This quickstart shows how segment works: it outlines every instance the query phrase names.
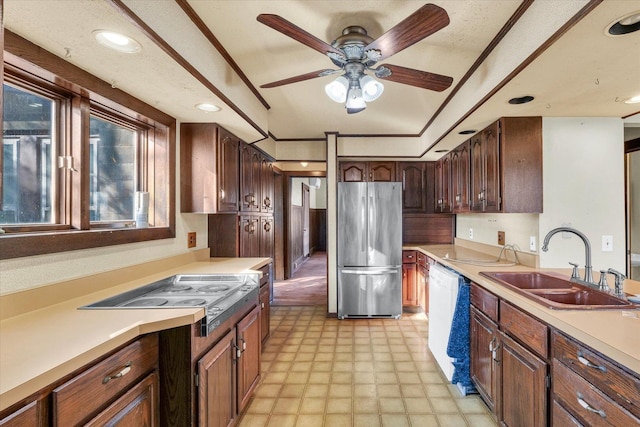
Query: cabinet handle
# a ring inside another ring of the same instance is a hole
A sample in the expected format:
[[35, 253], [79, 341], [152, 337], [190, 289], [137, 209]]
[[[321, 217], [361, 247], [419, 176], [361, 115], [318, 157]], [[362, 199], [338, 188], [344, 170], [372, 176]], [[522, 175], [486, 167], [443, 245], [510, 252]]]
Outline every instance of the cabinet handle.
[[583, 357], [583, 353], [579, 350], [577, 353], [577, 358], [579, 362], [588, 367], [599, 370], [603, 372], [607, 372], [607, 370], [605, 366], [598, 365], [593, 363], [587, 359]]
[[264, 309], [265, 308], [265, 304], [263, 301], [261, 304], [261, 309]]
[[577, 402], [580, 403], [578, 404], [588, 411], [591, 412], [595, 413], [599, 415], [603, 418], [606, 418], [606, 414], [604, 410], [595, 408], [590, 405], [589, 403], [584, 400], [582, 395], [579, 393], [576, 394], [577, 398]]
[[107, 384], [110, 380], [120, 378], [122, 377], [131, 371], [132, 362], [130, 361], [124, 365], [124, 367], [114, 374], [110, 375], [108, 375], [104, 378], [102, 382], [103, 384]]
[[495, 347], [494, 347], [496, 343], [496, 337], [493, 337], [490, 342], [489, 345], [489, 351], [492, 352], [494, 351]]
[[246, 342], [242, 336], [240, 339], [242, 342], [242, 351], [243, 353], [246, 349]]
[[264, 226], [264, 230], [267, 232], [271, 231], [271, 224], [270, 222], [266, 222]]
[[224, 199], [225, 197], [225, 191], [222, 189], [220, 189], [220, 199]]

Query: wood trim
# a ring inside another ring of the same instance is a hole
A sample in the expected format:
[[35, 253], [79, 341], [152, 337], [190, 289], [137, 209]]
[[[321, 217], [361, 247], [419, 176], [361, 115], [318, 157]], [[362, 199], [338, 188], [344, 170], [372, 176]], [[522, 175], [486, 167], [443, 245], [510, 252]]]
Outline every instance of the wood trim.
[[267, 133], [263, 130], [246, 114], [234, 103], [226, 96], [210, 81], [203, 75], [188, 61], [182, 56], [162, 38], [154, 31], [139, 17], [120, 0], [109, 0], [112, 6], [116, 9], [126, 18], [135, 25], [151, 40], [162, 50], [195, 78], [235, 112], [257, 131], [262, 135], [266, 137]]
[[228, 64], [237, 74], [267, 110], [271, 108], [267, 102], [260, 94], [255, 86], [251, 82], [216, 37], [186, 0], [175, 0], [177, 4], [181, 7], [184, 12], [201, 32], [224, 58]]
[[[466, 113], [459, 118], [458, 120], [426, 149], [425, 149], [420, 157], [424, 156], [427, 152], [435, 146], [465, 120], [507, 84], [524, 69], [528, 66], [551, 46], [556, 41], [604, 0], [592, 0], [568, 21], [518, 66]], [[515, 16], [520, 11], [520, 7], [505, 26], [509, 25], [509, 31], [520, 16]], [[501, 30], [497, 37], [505, 37]], [[492, 43], [488, 46], [493, 49]], [[524, 0], [528, 2], [532, 0]]]
[[636, 138], [631, 140], [625, 141], [624, 146], [625, 153], [629, 153], [640, 150], [640, 138]]

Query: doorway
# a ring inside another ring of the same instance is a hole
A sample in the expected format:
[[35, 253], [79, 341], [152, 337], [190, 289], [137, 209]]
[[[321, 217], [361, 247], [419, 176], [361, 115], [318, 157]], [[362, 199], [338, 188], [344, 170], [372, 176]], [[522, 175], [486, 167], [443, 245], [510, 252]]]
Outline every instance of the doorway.
[[285, 184], [283, 194], [284, 213], [285, 273], [283, 278], [279, 278], [274, 282], [273, 305], [327, 305], [326, 210], [326, 179], [323, 172], [285, 172], [283, 180]]
[[627, 221], [626, 219], [627, 231], [627, 276], [633, 280], [640, 280], [640, 138], [625, 141], [626, 189]]

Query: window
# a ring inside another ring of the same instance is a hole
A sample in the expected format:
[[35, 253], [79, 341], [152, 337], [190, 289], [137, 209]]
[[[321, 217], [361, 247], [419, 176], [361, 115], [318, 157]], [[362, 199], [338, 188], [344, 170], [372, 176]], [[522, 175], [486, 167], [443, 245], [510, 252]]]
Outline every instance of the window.
[[4, 104], [3, 119], [4, 125], [2, 171], [2, 202], [0, 212], [0, 224], [34, 224], [53, 223], [56, 219], [54, 213], [55, 202], [53, 198], [55, 181], [53, 174], [53, 159], [56, 148], [56, 111], [57, 101], [5, 83], [3, 90], [4, 94]]
[[[175, 237], [175, 119], [110, 86], [89, 74], [19, 38], [12, 38], [12, 45], [5, 46], [2, 114], [3, 120], [3, 151], [0, 160], [0, 247], [0, 259], [10, 258]], [[18, 49], [22, 55], [12, 55], [10, 51]], [[34, 64], [23, 58], [39, 62]]]

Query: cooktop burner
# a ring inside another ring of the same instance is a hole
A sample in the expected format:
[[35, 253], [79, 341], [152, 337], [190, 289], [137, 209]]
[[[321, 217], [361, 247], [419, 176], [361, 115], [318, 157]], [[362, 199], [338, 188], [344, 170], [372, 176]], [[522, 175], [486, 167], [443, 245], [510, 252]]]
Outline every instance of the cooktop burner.
[[122, 307], [149, 307], [162, 306], [167, 304], [168, 300], [163, 298], [145, 298], [143, 299], [138, 299], [125, 303]]
[[193, 299], [189, 299], [179, 300], [177, 301], [172, 305], [177, 306], [199, 306], [204, 305], [207, 303], [205, 299], [197, 298], [191, 298]]
[[225, 292], [231, 289], [231, 286], [222, 284], [216, 284], [212, 285], [207, 285], [203, 286], [198, 289], [199, 292], [214, 293]]

